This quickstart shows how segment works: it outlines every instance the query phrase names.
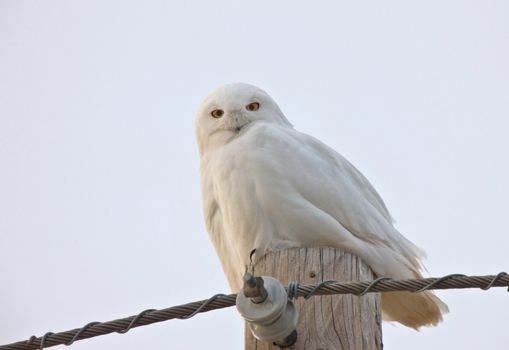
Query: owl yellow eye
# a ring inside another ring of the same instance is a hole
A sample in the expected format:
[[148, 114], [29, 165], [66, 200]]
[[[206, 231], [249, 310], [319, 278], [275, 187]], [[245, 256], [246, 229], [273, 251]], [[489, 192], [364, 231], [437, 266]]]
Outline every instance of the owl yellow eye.
[[211, 112], [211, 116], [215, 118], [220, 118], [224, 115], [224, 111], [220, 109], [216, 109]]
[[244, 107], [249, 111], [257, 111], [259, 109], [260, 105], [258, 102], [254, 102], [249, 104]]

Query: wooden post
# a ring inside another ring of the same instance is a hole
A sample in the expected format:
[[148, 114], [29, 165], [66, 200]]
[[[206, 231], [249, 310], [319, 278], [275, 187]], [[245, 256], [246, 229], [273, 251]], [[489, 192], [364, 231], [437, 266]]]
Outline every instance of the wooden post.
[[[361, 297], [350, 295], [314, 296], [307, 300], [300, 298], [293, 301], [299, 313], [299, 320], [297, 328], [298, 336], [297, 342], [292, 346], [284, 349], [293, 350], [382, 350], [382, 342], [380, 293], [369, 293]], [[301, 284], [317, 283], [325, 280], [350, 281], [359, 281], [374, 280], [374, 275], [370, 268], [357, 257], [333, 248], [321, 247], [314, 248], [292, 248], [268, 254], [257, 263], [254, 269], [255, 276], [273, 276], [286, 286], [291, 281], [295, 281]], [[245, 332], [245, 350], [275, 350], [280, 348], [267, 342], [263, 342], [254, 338], [246, 325]]]

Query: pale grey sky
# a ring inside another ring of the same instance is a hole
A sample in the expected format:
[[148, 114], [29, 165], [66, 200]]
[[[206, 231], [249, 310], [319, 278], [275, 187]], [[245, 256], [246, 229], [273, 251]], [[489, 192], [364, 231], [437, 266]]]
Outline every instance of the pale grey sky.
[[[105, 321], [134, 314], [146, 308], [160, 308], [201, 299], [229, 290], [203, 225], [199, 187], [199, 161], [194, 138], [194, 111], [203, 97], [212, 89], [226, 82], [241, 81], [258, 85], [271, 94], [297, 129], [319, 138], [347, 157], [370, 179], [385, 200], [403, 234], [428, 252], [427, 267], [433, 277], [451, 273], [490, 274], [508, 269], [509, 122], [509, 4], [505, 1], [386, 1], [380, 2], [310, 1], [0, 1], [0, 344], [85, 325], [88, 321]], [[507, 349], [509, 294], [503, 289], [487, 291], [446, 291], [438, 293], [452, 310], [441, 326], [416, 332], [397, 325], [384, 324], [385, 349]], [[72, 349], [196, 349], [242, 349], [243, 326], [234, 308], [202, 314], [185, 321], [173, 321], [136, 329], [124, 335], [110, 335], [74, 343]]]

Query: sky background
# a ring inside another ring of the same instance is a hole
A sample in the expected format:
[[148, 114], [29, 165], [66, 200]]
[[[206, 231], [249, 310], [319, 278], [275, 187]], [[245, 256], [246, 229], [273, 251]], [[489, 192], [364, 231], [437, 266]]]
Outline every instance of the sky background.
[[[508, 270], [509, 126], [509, 5], [508, 1], [313, 1], [150, 1], [0, 1], [0, 344], [23, 340], [34, 334], [72, 329], [93, 321], [106, 321], [135, 314], [147, 308], [161, 308], [202, 299], [229, 289], [204, 227], [199, 186], [199, 159], [194, 137], [194, 112], [204, 96], [222, 83], [238, 81], [256, 84], [270, 93], [297, 129], [315, 136], [343, 154], [367, 176], [384, 199], [402, 233], [429, 253], [425, 263], [432, 277], [451, 273], [490, 274]], [[504, 288], [489, 290], [450, 290], [437, 293], [451, 308], [442, 325], [417, 332], [398, 325], [383, 324], [385, 349], [507, 349], [509, 295]], [[176, 320], [74, 343], [73, 349], [242, 349], [243, 325], [234, 308], [198, 315], [191, 320]]]

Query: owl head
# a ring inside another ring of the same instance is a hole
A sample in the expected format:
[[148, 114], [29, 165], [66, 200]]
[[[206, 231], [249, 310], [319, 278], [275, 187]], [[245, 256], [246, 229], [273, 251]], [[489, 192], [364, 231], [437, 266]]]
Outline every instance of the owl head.
[[242, 135], [252, 124], [261, 122], [266, 123], [273, 123], [292, 127], [274, 100], [264, 91], [254, 86], [243, 83], [232, 83], [220, 87], [209, 94], [199, 106], [196, 117], [196, 135], [199, 148], [201, 155], [210, 150], [221, 146]]

